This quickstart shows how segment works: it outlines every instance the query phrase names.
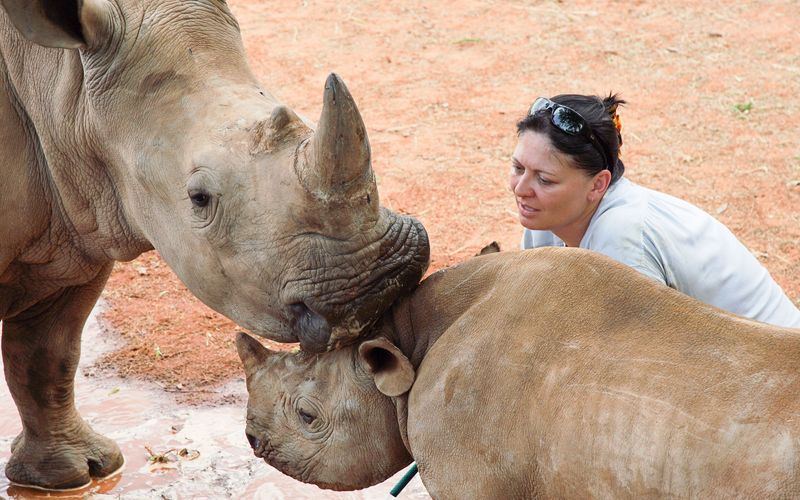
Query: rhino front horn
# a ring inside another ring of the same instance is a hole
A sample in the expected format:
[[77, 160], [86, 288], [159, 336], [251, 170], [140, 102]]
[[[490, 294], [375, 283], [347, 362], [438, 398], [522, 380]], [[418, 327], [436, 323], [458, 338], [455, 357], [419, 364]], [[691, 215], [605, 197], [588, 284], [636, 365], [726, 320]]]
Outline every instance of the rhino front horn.
[[374, 182], [374, 175], [371, 168], [371, 152], [365, 126], [355, 103], [345, 84], [338, 75], [332, 74], [326, 79], [323, 108], [317, 129], [303, 151], [304, 161], [298, 163], [298, 175], [305, 188], [316, 197], [324, 201], [337, 201], [346, 200], [371, 187]]

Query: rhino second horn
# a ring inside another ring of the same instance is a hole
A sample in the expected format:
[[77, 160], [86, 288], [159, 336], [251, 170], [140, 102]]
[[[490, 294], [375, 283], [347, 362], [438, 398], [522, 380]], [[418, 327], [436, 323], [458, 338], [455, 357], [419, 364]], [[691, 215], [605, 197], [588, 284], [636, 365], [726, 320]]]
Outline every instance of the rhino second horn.
[[256, 154], [274, 151], [310, 135], [311, 130], [290, 108], [281, 104], [274, 108], [269, 119], [258, 122], [252, 129], [250, 148], [250, 154]]
[[305, 146], [303, 153], [303, 161], [298, 166], [298, 175], [306, 189], [316, 197], [326, 201], [345, 200], [363, 191], [369, 190], [374, 182], [374, 176], [371, 166], [371, 151], [365, 126], [355, 103], [345, 84], [337, 74], [331, 74], [326, 81], [323, 108], [318, 126], [313, 136]]

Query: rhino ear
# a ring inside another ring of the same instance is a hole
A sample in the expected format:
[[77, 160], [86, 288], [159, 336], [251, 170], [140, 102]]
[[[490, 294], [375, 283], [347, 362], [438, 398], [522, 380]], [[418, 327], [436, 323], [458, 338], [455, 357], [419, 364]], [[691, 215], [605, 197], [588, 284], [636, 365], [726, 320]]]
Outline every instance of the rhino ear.
[[361, 343], [358, 350], [359, 356], [366, 369], [372, 374], [377, 388], [382, 393], [391, 397], [399, 396], [407, 392], [411, 387], [415, 378], [415, 370], [406, 356], [393, 344], [384, 338], [380, 337]]
[[0, 0], [14, 25], [25, 38], [40, 45], [48, 47], [72, 49], [86, 47], [92, 44], [111, 23], [110, 7], [107, 0]]
[[496, 241], [492, 241], [491, 243], [483, 247], [476, 256], [480, 256], [499, 252], [501, 251], [499, 243]]
[[243, 364], [245, 374], [248, 376], [253, 373], [267, 361], [272, 352], [251, 336], [238, 331], [236, 341], [237, 352]]

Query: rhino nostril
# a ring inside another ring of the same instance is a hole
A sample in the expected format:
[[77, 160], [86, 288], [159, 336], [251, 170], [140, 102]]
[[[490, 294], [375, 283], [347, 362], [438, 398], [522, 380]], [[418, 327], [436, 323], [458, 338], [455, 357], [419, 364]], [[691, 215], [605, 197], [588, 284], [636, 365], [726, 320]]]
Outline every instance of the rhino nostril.
[[250, 445], [253, 450], [258, 450], [256, 449], [260, 448], [261, 442], [258, 438], [246, 432], [246, 436], [248, 441]]

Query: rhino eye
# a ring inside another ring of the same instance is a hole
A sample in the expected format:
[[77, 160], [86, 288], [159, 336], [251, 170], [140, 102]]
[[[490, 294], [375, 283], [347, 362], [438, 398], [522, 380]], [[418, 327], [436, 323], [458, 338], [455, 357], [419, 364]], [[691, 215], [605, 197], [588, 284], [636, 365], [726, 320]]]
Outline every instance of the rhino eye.
[[191, 198], [192, 203], [195, 207], [202, 208], [207, 206], [210, 200], [210, 196], [207, 192], [203, 191], [197, 191], [189, 194], [190, 200]]
[[306, 425], [310, 425], [316, 420], [316, 416], [310, 414], [302, 409], [298, 409], [298, 413], [300, 417]]

